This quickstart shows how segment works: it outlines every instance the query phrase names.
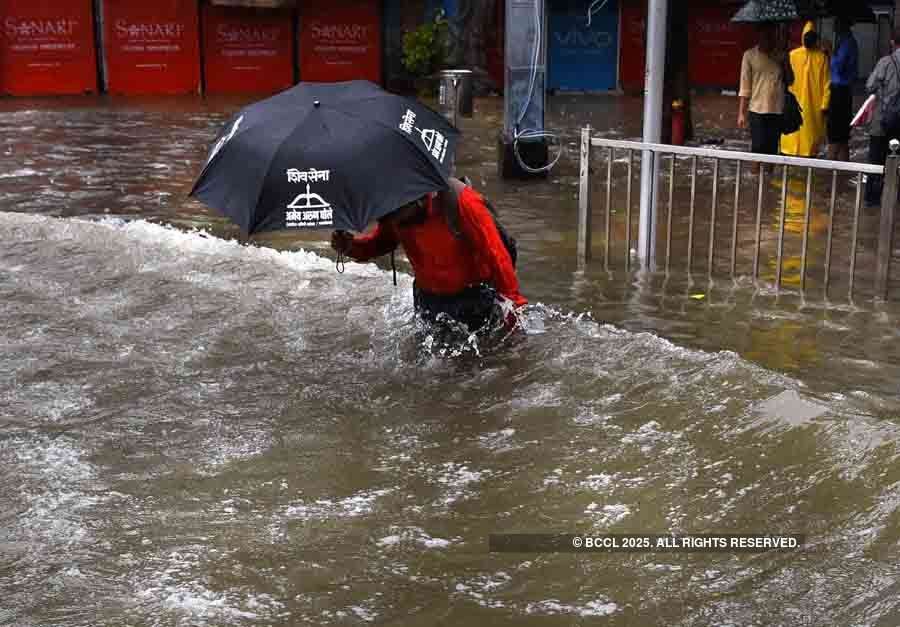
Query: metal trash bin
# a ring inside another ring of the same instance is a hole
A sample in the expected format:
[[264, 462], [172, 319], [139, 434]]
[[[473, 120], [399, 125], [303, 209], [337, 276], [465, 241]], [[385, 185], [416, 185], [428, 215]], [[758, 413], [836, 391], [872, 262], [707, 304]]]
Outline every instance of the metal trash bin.
[[455, 125], [457, 116], [470, 118], [473, 114], [473, 71], [464, 69], [445, 70], [440, 73], [440, 87], [439, 96], [440, 112]]

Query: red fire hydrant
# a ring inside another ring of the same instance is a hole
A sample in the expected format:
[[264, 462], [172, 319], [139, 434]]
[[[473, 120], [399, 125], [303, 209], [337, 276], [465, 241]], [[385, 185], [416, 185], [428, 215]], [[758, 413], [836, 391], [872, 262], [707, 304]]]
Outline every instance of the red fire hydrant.
[[679, 99], [675, 99], [672, 104], [672, 136], [671, 140], [673, 145], [684, 145], [686, 133], [686, 125], [684, 107], [684, 103]]

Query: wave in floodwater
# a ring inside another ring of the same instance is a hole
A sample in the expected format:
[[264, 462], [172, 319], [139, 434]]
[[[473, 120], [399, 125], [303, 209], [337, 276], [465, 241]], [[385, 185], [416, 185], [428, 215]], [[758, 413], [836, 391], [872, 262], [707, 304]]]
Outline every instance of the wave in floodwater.
[[[0, 463], [0, 625], [574, 624], [640, 625], [890, 625], [900, 621], [898, 550], [898, 429], [888, 400], [860, 392], [811, 393], [801, 381], [757, 367], [733, 353], [689, 350], [647, 333], [633, 333], [540, 303], [528, 308], [522, 334], [495, 345], [436, 343], [413, 324], [410, 276], [394, 288], [388, 272], [354, 263], [338, 275], [331, 261], [310, 252], [278, 252], [140, 221], [63, 219], [0, 213]], [[610, 533], [806, 533], [802, 551], [774, 554], [489, 554], [488, 534], [513, 532]]]

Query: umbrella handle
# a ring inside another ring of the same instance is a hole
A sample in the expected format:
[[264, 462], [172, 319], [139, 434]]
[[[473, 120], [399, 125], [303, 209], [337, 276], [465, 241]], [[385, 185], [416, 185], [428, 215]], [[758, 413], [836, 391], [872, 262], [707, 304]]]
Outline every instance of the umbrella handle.
[[[345, 270], [345, 265], [344, 254], [343, 250], [337, 250], [336, 268], [337, 272], [342, 274]], [[336, 233], [343, 237], [344, 235], [348, 235], [348, 232], [345, 230], [337, 230]]]

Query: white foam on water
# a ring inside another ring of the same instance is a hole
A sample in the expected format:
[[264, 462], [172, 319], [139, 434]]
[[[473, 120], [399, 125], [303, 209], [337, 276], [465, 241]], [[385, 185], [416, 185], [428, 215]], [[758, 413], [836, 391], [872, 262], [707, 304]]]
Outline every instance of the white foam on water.
[[583, 408], [577, 415], [572, 418], [574, 424], [581, 427], [601, 427], [605, 429], [621, 429], [616, 425], [608, 425], [611, 415], [598, 412], [592, 408]]
[[595, 526], [602, 527], [608, 527], [616, 524], [631, 515], [632, 511], [631, 507], [623, 503], [601, 505], [592, 502], [585, 508], [584, 513], [593, 518], [595, 522]]
[[38, 171], [30, 168], [22, 168], [20, 169], [11, 171], [11, 172], [0, 173], [0, 179], [12, 178], [27, 177], [36, 176], [42, 173]]
[[41, 553], [49, 546], [71, 548], [91, 541], [92, 533], [84, 518], [85, 511], [114, 496], [110, 495], [101, 496], [94, 494], [96, 477], [96, 471], [93, 465], [83, 460], [85, 452], [73, 442], [62, 438], [37, 438], [29, 440], [16, 438], [9, 441], [20, 468], [16, 471], [21, 483], [19, 489], [28, 509], [19, 515], [13, 528], [13, 533], [21, 532], [21, 540], [31, 543], [40, 540], [41, 544], [33, 546]]
[[682, 570], [684, 566], [671, 564], [651, 563], [642, 565], [644, 569], [649, 570], [656, 572], [677, 572]]
[[451, 590], [454, 594], [463, 596], [483, 607], [494, 609], [506, 608], [508, 604], [495, 596], [509, 586], [513, 580], [512, 576], [505, 571], [499, 571], [491, 574], [481, 575], [463, 580], [451, 585]]
[[507, 428], [494, 432], [488, 433], [478, 436], [478, 440], [481, 446], [489, 450], [496, 452], [504, 452], [522, 448], [522, 446], [516, 444], [511, 441], [516, 432], [514, 428]]
[[369, 608], [357, 605], [349, 606], [349, 610], [358, 618], [367, 622], [374, 622], [378, 617], [378, 613]]
[[380, 498], [393, 492], [393, 488], [364, 491], [342, 499], [334, 499], [320, 498], [313, 501], [290, 505], [285, 508], [280, 517], [284, 519], [297, 519], [304, 520], [317, 519], [350, 518], [368, 515], [374, 511], [376, 502]]
[[242, 426], [239, 436], [235, 435], [231, 428], [220, 431], [222, 419], [216, 418], [210, 426], [210, 434], [202, 447], [203, 459], [197, 461], [196, 472], [201, 475], [215, 475], [222, 467], [234, 462], [247, 460], [263, 454], [272, 447], [272, 436], [271, 432], [252, 429], [246, 425]]
[[512, 408], [522, 410], [537, 407], [558, 407], [564, 404], [565, 400], [565, 396], [562, 391], [561, 385], [557, 383], [552, 384], [542, 383], [528, 386], [511, 399], [508, 403]]
[[[179, 266], [189, 261], [213, 258], [219, 261], [230, 259], [271, 265], [294, 271], [320, 270], [334, 275], [334, 261], [307, 250], [279, 251], [266, 247], [245, 246], [234, 240], [223, 240], [200, 230], [184, 231], [171, 226], [157, 224], [141, 220], [127, 221], [117, 217], [103, 218], [97, 222], [75, 218], [64, 219], [38, 215], [0, 212], [0, 229], [27, 230], [22, 235], [54, 241], [77, 239], [85, 246], [96, 246], [109, 252], [114, 250], [145, 258], [142, 270], [161, 270], [172, 265]], [[361, 277], [382, 277], [390, 275], [372, 264], [362, 264], [348, 261], [344, 275]], [[208, 270], [208, 262], [183, 274], [196, 281]], [[148, 256], [151, 251], [157, 255]]]
[[446, 462], [439, 466], [431, 468], [429, 474], [433, 476], [433, 481], [446, 490], [440, 502], [444, 505], [451, 504], [470, 495], [474, 484], [480, 482], [493, 474], [489, 469], [475, 470], [469, 467], [469, 462]]
[[373, 602], [365, 602], [367, 603], [346, 606], [342, 609], [334, 610], [323, 610], [320, 615], [320, 620], [323, 619], [331, 621], [337, 620], [341, 623], [346, 623], [353, 620], [354, 618], [366, 622], [375, 622], [379, 615], [371, 606]]
[[621, 438], [621, 442], [625, 444], [644, 444], [656, 442], [668, 436], [660, 431], [661, 426], [657, 421], [653, 420], [642, 425], [634, 432], [626, 435]]
[[432, 549], [445, 549], [462, 541], [460, 537], [448, 539], [433, 537], [421, 528], [422, 527], [390, 527], [391, 535], [386, 536], [376, 541], [376, 545], [382, 548], [391, 548], [400, 545], [417, 545], [421, 547]]
[[529, 603], [525, 608], [526, 613], [531, 614], [545, 614], [549, 615], [570, 614], [582, 617], [600, 617], [612, 615], [619, 610], [618, 604], [604, 600], [594, 600], [578, 605], [562, 603], [557, 599], [548, 599], [534, 603]]
[[194, 545], [144, 560], [145, 564], [149, 562], [150, 570], [140, 571], [133, 579], [134, 596], [139, 602], [141, 611], [155, 617], [162, 613], [174, 614], [174, 618], [178, 624], [204, 625], [245, 624], [246, 620], [270, 620], [283, 614], [284, 604], [266, 593], [252, 593], [243, 588], [238, 589], [212, 590], [204, 583], [202, 558], [207, 552], [206, 547]]
[[17, 410], [23, 412], [17, 417], [17, 421], [24, 424], [45, 423], [59, 423], [69, 417], [74, 416], [93, 406], [95, 401], [88, 392], [88, 386], [76, 384], [67, 384], [51, 381], [41, 381], [11, 388], [7, 393], [8, 400]]
[[613, 482], [618, 480], [618, 472], [612, 475], [605, 473], [588, 475], [585, 479], [579, 482], [579, 487], [595, 491], [604, 492], [608, 489]]

